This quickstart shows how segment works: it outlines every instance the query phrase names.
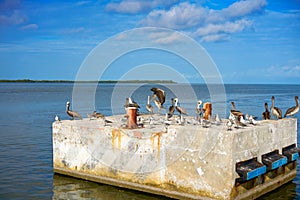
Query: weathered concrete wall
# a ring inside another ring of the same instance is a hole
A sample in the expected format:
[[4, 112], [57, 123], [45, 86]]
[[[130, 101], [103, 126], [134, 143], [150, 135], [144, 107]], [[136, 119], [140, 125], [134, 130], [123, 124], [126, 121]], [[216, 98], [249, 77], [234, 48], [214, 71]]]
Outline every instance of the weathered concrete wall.
[[[250, 196], [265, 184], [266, 188], [260, 190], [259, 195], [270, 190], [271, 186], [280, 180], [283, 182], [291, 180], [295, 175], [295, 165], [282, 172], [279, 178], [266, 179], [252, 189], [239, 188], [236, 183], [237, 174], [235, 167], [235, 163], [257, 157], [260, 162], [263, 154], [279, 149], [280, 154], [283, 147], [296, 143], [296, 119], [286, 119], [275, 121], [264, 121], [255, 126], [249, 124], [247, 127], [228, 131], [224, 123], [206, 128], [192, 123], [184, 125], [172, 125], [167, 128], [156, 118], [156, 125], [150, 125], [145, 122], [144, 128], [129, 130], [121, 127], [121, 116], [115, 116], [110, 118], [114, 123], [110, 126], [104, 126], [102, 120], [91, 120], [87, 119], [72, 121], [53, 122], [53, 154], [54, 168], [56, 172], [87, 179], [139, 190], [180, 198], [209, 199], [232, 199]], [[147, 120], [147, 116], [143, 117]]]

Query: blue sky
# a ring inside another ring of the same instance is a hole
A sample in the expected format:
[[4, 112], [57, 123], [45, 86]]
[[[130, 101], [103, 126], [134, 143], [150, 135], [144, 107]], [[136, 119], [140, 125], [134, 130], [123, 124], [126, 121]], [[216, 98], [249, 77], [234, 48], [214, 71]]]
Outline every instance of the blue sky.
[[[225, 83], [293, 83], [300, 84], [300, 0], [256, 0], [234, 1], [209, 0], [193, 1], [169, 0], [147, 0], [139, 1], [135, 0], [107, 1], [61, 1], [55, 0], [43, 2], [43, 1], [0, 0], [0, 58], [1, 62], [0, 79], [52, 79], [74, 80], [79, 69], [86, 56], [101, 42], [120, 33], [134, 28], [149, 27], [161, 27], [175, 30], [186, 34], [203, 46], [216, 64]], [[118, 79], [124, 75], [124, 71], [117, 69], [128, 62], [133, 69], [137, 65], [149, 66], [152, 61], [149, 56], [152, 52], [147, 51], [145, 56], [140, 52], [121, 59], [115, 63], [114, 70], [108, 70], [100, 79]], [[185, 77], [191, 82], [201, 82], [202, 80], [191, 68], [183, 63], [181, 66]], [[143, 79], [140, 74], [136, 79]], [[172, 59], [165, 55], [164, 59]], [[131, 60], [139, 60], [136, 64]], [[173, 62], [169, 62], [170, 68]]]

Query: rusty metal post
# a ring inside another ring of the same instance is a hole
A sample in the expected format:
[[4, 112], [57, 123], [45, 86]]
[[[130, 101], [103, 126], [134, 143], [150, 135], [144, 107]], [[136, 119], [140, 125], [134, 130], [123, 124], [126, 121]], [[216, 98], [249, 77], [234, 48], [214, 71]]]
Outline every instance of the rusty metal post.
[[127, 128], [132, 129], [138, 128], [137, 127], [137, 108], [135, 107], [128, 107], [127, 110], [127, 116], [128, 114], [127, 123]]
[[210, 102], [206, 102], [205, 104], [204, 102], [203, 108], [205, 111], [204, 115], [204, 119], [208, 120], [211, 116], [212, 114], [212, 104]]

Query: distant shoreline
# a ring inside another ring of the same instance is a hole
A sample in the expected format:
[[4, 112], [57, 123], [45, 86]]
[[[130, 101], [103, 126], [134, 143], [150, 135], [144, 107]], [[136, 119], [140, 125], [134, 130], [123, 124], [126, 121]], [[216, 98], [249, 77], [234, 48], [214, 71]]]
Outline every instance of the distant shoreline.
[[1, 81], [0, 79], [0, 83], [10, 83], [8, 82], [15, 83], [162, 83], [175, 84], [177, 83], [171, 80], [104, 80], [96, 81], [98, 80], [93, 81], [83, 80], [76, 81], [68, 80], [39, 80], [23, 79], [11, 80], [7, 79], [2, 79]]

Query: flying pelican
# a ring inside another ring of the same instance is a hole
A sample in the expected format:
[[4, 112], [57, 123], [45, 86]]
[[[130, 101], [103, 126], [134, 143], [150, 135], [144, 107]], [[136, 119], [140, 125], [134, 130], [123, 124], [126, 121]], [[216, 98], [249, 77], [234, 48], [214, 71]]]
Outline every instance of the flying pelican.
[[71, 119], [77, 118], [82, 119], [82, 118], [79, 113], [78, 113], [74, 111], [70, 110], [70, 102], [67, 102], [66, 107], [66, 111], [69, 116], [73, 118]]
[[275, 102], [275, 98], [276, 97], [272, 96], [272, 101], [271, 110], [270, 108], [272, 115], [277, 117], [277, 119], [282, 119], [282, 112], [280, 108], [274, 106]]
[[265, 112], [262, 113], [262, 118], [265, 120], [269, 120], [270, 118], [270, 113], [268, 109], [268, 104], [266, 101], [264, 105], [265, 107]]
[[164, 109], [163, 105], [165, 102], [166, 94], [165, 96], [165, 91], [159, 88], [154, 87], [152, 88], [151, 89], [151, 90], [153, 93], [152, 99], [154, 100], [155, 104], [158, 108], [159, 112], [163, 107]]
[[178, 105], [179, 101], [178, 98], [174, 98], [174, 105], [176, 109], [180, 114], [181, 116], [182, 114], [187, 115], [187, 111], [183, 108]]
[[293, 97], [295, 98], [296, 105], [288, 109], [285, 114], [284, 117], [288, 116], [292, 116], [296, 114], [299, 110], [299, 103], [298, 96]]
[[150, 103], [150, 96], [148, 96], [146, 107], [147, 111], [151, 114], [153, 113], [153, 107]]

